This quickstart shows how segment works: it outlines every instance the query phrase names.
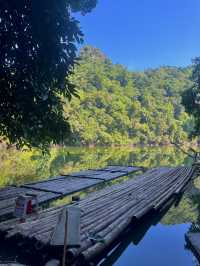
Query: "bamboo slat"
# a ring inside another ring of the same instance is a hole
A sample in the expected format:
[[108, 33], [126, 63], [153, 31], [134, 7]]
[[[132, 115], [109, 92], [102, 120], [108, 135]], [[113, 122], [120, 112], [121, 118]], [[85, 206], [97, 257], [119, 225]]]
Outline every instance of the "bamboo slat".
[[36, 181], [23, 185], [20, 187], [13, 186], [9, 186], [5, 188], [0, 189], [0, 220], [5, 216], [7, 217], [12, 215], [14, 208], [16, 198], [20, 195], [29, 193], [37, 195], [38, 199], [38, 203], [40, 204], [66, 196], [97, 185], [101, 183], [115, 179], [130, 173], [139, 171], [142, 168], [138, 167], [123, 167], [122, 171], [118, 171], [120, 167], [118, 166], [112, 166], [112, 168], [105, 170], [101, 169], [91, 170], [82, 171], [77, 173], [72, 173], [71, 175], [67, 175], [52, 177], [48, 179]]
[[[174, 168], [163, 167], [150, 170], [134, 178], [116, 185], [111, 186], [96, 192], [92, 193], [87, 197], [74, 205], [80, 207], [81, 211], [81, 244], [80, 248], [68, 250], [67, 255], [75, 261], [83, 260], [88, 261], [92, 260], [101, 254], [114, 241], [125, 231], [128, 226], [132, 223], [133, 219], [139, 219], [151, 210], [157, 210], [161, 208], [175, 195], [183, 190], [185, 186], [195, 174], [194, 168], [186, 167], [176, 167]], [[66, 206], [61, 206], [45, 210], [40, 212], [38, 217], [29, 217], [26, 222], [22, 224], [17, 224], [17, 218], [0, 224], [0, 231], [6, 233], [8, 238], [19, 235], [33, 241], [39, 241], [46, 246], [50, 245], [51, 238], [63, 209]], [[63, 180], [57, 180], [54, 189], [58, 189], [64, 181]], [[120, 168], [116, 168], [118, 174]], [[103, 170], [103, 176], [107, 170]], [[110, 167], [109, 171], [114, 168]], [[77, 182], [79, 177], [76, 177]]]

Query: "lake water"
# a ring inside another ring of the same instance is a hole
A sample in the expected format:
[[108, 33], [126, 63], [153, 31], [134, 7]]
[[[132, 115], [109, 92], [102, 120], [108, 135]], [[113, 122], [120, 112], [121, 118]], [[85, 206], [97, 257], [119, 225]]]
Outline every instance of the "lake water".
[[[0, 186], [5, 186], [9, 184], [19, 184], [56, 175], [60, 173], [64, 173], [91, 168], [99, 168], [111, 164], [131, 165], [142, 166], [150, 168], [160, 166], [190, 165], [191, 161], [185, 155], [171, 147], [159, 147], [151, 148], [147, 147], [123, 148], [73, 148], [69, 147], [61, 148], [53, 148], [49, 154], [43, 155], [37, 151], [27, 152], [21, 152], [14, 150], [7, 150], [3, 147], [0, 147]], [[185, 233], [196, 230], [196, 224], [200, 224], [200, 197], [195, 189], [200, 188], [200, 178], [197, 178], [191, 188], [182, 198], [177, 207], [173, 206], [164, 214], [159, 217], [150, 217], [142, 224], [137, 228], [134, 228], [125, 239], [100, 262], [100, 265], [131, 266], [195, 266], [199, 265], [192, 253], [186, 246]], [[4, 243], [0, 243], [0, 259], [3, 261], [18, 260], [15, 250], [5, 247]]]

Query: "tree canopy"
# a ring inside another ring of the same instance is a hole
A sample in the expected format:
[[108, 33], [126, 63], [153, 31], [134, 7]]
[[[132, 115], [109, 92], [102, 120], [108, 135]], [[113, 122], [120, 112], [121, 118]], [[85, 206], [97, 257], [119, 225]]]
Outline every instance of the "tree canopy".
[[95, 6], [97, 0], [36, 0], [32, 1], [28, 0], [22, 0], [18, 1], [10, 0], [5, 1], [1, 1], [0, 18], [0, 128], [0, 136], [6, 138], [9, 143], [15, 143], [18, 147], [27, 146], [45, 147], [51, 143], [57, 143], [69, 136], [69, 124], [67, 120], [63, 115], [63, 110], [62, 97], [69, 100], [76, 91], [73, 84], [69, 81], [68, 76], [72, 71], [76, 56], [76, 44], [82, 42], [83, 38], [83, 34], [80, 29], [79, 22], [73, 17], [72, 12], [80, 12], [84, 14], [92, 10]]
[[191, 80], [193, 82], [192, 86], [185, 91], [183, 92], [182, 99], [182, 103], [183, 103], [185, 107], [187, 112], [194, 117], [194, 129], [191, 133], [191, 136], [200, 136], [200, 57], [198, 57], [193, 60]]
[[164, 67], [138, 72], [130, 71], [121, 65], [112, 63], [100, 50], [87, 45], [80, 52], [80, 58], [79, 63], [75, 68], [74, 74], [71, 76], [71, 80], [79, 92], [80, 99], [74, 98], [69, 105], [67, 101], [64, 106], [65, 113], [71, 125], [72, 132], [70, 144], [81, 145], [113, 145], [140, 144], [149, 145], [168, 144], [171, 139], [186, 141], [189, 133], [192, 127], [192, 119], [185, 113], [184, 108], [181, 104], [181, 95], [183, 91], [192, 85], [192, 83], [189, 78], [191, 74], [191, 68]]

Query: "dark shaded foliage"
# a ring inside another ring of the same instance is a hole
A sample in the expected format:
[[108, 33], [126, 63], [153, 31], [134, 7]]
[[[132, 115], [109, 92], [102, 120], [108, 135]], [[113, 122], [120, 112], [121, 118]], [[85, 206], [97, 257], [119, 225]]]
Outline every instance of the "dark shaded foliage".
[[182, 102], [185, 107], [187, 112], [194, 117], [195, 127], [194, 125], [194, 130], [192, 131], [192, 135], [195, 136], [199, 136], [200, 134], [200, 57], [198, 57], [193, 60], [193, 69], [191, 79], [193, 81], [193, 85], [182, 94]]
[[63, 108], [61, 97], [65, 97], [70, 100], [72, 95], [76, 94], [75, 88], [69, 81], [67, 77], [72, 71], [76, 56], [76, 43], [81, 43], [83, 39], [83, 35], [79, 27], [79, 22], [72, 17], [71, 12], [76, 12], [80, 11], [84, 14], [90, 11], [96, 4], [96, 0], [22, 0], [18, 1], [12, 0], [0, 1], [0, 94], [0, 136], [6, 137], [8, 143], [16, 143], [19, 148], [25, 145], [30, 147], [34, 146], [43, 148], [47, 147], [50, 143], [58, 143], [63, 139], [68, 137], [70, 130], [69, 124], [63, 115]]

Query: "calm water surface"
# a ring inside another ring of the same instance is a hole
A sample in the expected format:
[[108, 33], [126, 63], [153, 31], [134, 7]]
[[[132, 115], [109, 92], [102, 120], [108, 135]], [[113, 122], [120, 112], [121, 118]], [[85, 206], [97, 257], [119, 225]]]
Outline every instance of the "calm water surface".
[[[138, 147], [134, 148], [72, 148], [68, 147], [62, 148], [53, 148], [49, 154], [43, 155], [37, 151], [27, 152], [21, 152], [14, 150], [7, 150], [3, 147], [0, 147], [0, 186], [4, 186], [10, 184], [19, 184], [52, 176], [62, 173], [68, 173], [79, 170], [91, 168], [98, 168], [103, 167], [109, 164], [134, 165], [148, 167], [184, 165], [190, 165], [191, 161], [183, 154], [171, 147], [157, 148]], [[173, 206], [161, 217], [156, 217], [150, 218], [138, 228], [133, 229], [129, 236], [111, 252], [108, 254], [107, 258], [101, 261], [100, 265], [131, 266], [195, 266], [199, 265], [192, 253], [186, 246], [185, 237], [185, 233], [196, 230], [196, 225], [200, 223], [200, 197], [198, 191], [200, 187], [200, 178], [197, 178], [188, 191], [179, 202], [178, 206]], [[4, 244], [0, 242], [0, 257], [2, 261], [11, 260], [18, 260], [15, 250], [5, 248]], [[82, 193], [84, 197], [87, 193]]]
[[113, 265], [119, 266], [122, 265], [133, 265], [142, 266], [146, 265], [159, 266], [168, 266], [172, 265], [177, 266], [187, 266], [198, 265], [197, 262], [190, 251], [186, 250], [185, 246], [185, 242], [184, 235], [188, 230], [190, 226], [189, 224], [169, 225], [158, 224], [157, 226], [150, 228], [144, 237], [136, 247], [134, 243], [130, 243], [124, 252]]

